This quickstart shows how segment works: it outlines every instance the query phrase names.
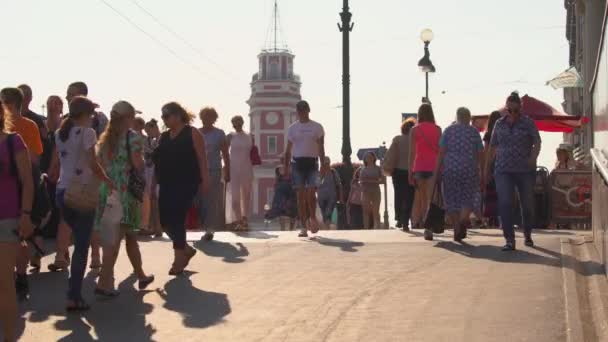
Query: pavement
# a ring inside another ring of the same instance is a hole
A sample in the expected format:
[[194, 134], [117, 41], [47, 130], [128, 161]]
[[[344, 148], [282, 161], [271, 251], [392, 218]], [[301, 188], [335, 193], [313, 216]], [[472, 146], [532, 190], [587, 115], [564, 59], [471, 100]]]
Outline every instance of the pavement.
[[[373, 341], [522, 341], [547, 342], [599, 340], [591, 325], [582, 323], [589, 306], [576, 287], [577, 279], [595, 275], [597, 267], [581, 269], [564, 247], [565, 242], [586, 234], [568, 231], [546, 231], [536, 235], [537, 248], [524, 247], [520, 236], [519, 251], [511, 253], [501, 252], [502, 236], [498, 230], [474, 230], [465, 244], [452, 243], [449, 231], [431, 243], [423, 240], [420, 231], [411, 234], [389, 229], [385, 231], [322, 231], [314, 238], [298, 239], [295, 232], [258, 231], [246, 234], [218, 233], [214, 242], [199, 242], [200, 234], [190, 233], [189, 238], [200, 252], [192, 261], [187, 275], [175, 278], [166, 274], [173, 258], [169, 240], [150, 240], [141, 242], [145, 270], [156, 275], [156, 280], [147, 291], [137, 291], [126, 254], [122, 253], [117, 263], [116, 276], [122, 294], [112, 301], [98, 301], [92, 296], [95, 274], [90, 272], [85, 281], [85, 295], [94, 307], [84, 315], [67, 315], [63, 309], [68, 274], [43, 272], [31, 276], [32, 297], [23, 305], [20, 323], [21, 341]], [[43, 259], [43, 271], [52, 257]]]

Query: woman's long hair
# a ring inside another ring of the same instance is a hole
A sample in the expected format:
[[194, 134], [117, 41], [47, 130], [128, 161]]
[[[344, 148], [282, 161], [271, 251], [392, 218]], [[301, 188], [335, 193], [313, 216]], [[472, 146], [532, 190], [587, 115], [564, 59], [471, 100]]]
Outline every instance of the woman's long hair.
[[495, 111], [493, 112], [492, 112], [489, 118], [487, 126], [487, 131], [490, 137], [493, 133], [493, 131], [496, 123], [502, 116], [502, 115], [499, 111]]
[[118, 152], [119, 142], [122, 137], [129, 129], [129, 115], [117, 115], [114, 113], [112, 113], [109, 123], [104, 131], [100, 137], [98, 144], [98, 153], [103, 156], [110, 158]]
[[5, 115], [2, 105], [1, 101], [0, 103], [0, 133], [5, 133], [11, 131], [13, 127], [11, 120], [9, 116]]
[[59, 131], [59, 138], [62, 142], [66, 142], [69, 138], [70, 131], [75, 125], [75, 121], [87, 115], [91, 116], [95, 111], [95, 104], [90, 100], [86, 98], [81, 96], [77, 96], [72, 99], [69, 106], [69, 112], [66, 118], [62, 122]]
[[165, 114], [172, 115], [176, 115], [180, 118], [183, 123], [187, 125], [191, 124], [194, 119], [194, 115], [184, 108], [183, 106], [176, 102], [171, 102], [166, 104], [162, 107], [162, 111], [163, 115]]
[[431, 105], [427, 103], [423, 103], [419, 108], [418, 113], [418, 123], [428, 122], [431, 123], [435, 124], [435, 119], [433, 109]]

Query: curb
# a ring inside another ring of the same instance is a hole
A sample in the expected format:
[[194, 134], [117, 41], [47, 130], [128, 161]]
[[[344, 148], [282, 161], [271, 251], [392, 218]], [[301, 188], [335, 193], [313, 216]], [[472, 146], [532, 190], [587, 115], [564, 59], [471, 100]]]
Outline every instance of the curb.
[[561, 238], [562, 270], [564, 284], [564, 290], [565, 312], [567, 328], [567, 338], [568, 342], [589, 341], [608, 341], [608, 281], [598, 255], [590, 238], [580, 237], [578, 238]]

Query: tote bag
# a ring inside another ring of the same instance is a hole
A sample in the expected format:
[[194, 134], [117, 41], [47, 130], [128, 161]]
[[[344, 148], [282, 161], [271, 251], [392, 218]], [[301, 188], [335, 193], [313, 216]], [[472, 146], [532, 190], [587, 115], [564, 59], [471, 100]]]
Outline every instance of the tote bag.
[[120, 239], [121, 222], [123, 215], [123, 208], [120, 200], [120, 196], [117, 191], [113, 191], [108, 197], [103, 213], [100, 219], [100, 233], [103, 245], [112, 247], [117, 245]]
[[431, 202], [427, 211], [424, 223], [424, 228], [431, 230], [436, 234], [440, 234], [444, 232], [445, 228], [445, 212], [443, 204], [443, 198], [441, 189], [440, 184], [436, 183], [433, 189], [432, 197], [431, 198]]
[[[94, 212], [97, 207], [99, 199], [99, 182], [97, 178], [93, 176], [86, 183], [81, 177], [74, 175], [68, 184], [64, 197], [64, 202], [67, 207], [80, 212]], [[80, 134], [81, 139], [78, 146], [79, 150], [75, 165], [78, 166], [82, 157], [83, 151], [83, 140], [84, 134]]]

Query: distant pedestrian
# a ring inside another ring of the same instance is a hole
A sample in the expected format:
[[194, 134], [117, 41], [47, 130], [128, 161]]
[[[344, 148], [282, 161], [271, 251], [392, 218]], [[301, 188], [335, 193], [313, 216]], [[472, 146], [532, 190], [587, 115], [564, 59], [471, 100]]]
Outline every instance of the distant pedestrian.
[[251, 158], [251, 151], [253, 147], [253, 139], [251, 135], [243, 130], [244, 120], [242, 116], [234, 116], [231, 121], [235, 131], [230, 133], [227, 138], [229, 149], [230, 181], [229, 185], [230, 199], [230, 208], [226, 210], [232, 212], [227, 215], [229, 222], [236, 225], [236, 230], [245, 231], [249, 229], [248, 217], [251, 210], [251, 199], [253, 183], [253, 164]]
[[[73, 83], [69, 85], [67, 90], [66, 99], [69, 104], [74, 97], [79, 96], [88, 97], [89, 91], [88, 86], [83, 82], [79, 81]], [[109, 121], [106, 115], [102, 112], [96, 109], [93, 115], [91, 127], [92, 126], [99, 138], [104, 131]], [[98, 107], [95, 103], [96, 108]]]
[[360, 182], [360, 177], [362, 166], [358, 166], [353, 168], [355, 169], [353, 177], [350, 188], [349, 197], [347, 203], [347, 218], [348, 226], [352, 229], [363, 229], [364, 225], [363, 214], [363, 193], [362, 186]]
[[280, 164], [275, 170], [275, 176], [274, 195], [272, 205], [269, 211], [265, 215], [266, 220], [272, 220], [278, 217], [281, 228], [282, 231], [286, 229], [287, 224], [289, 224], [289, 230], [292, 231], [295, 225], [295, 221], [297, 217], [297, 203], [296, 194], [293, 188], [291, 177], [284, 166], [285, 162], [285, 157], [281, 155]]
[[321, 169], [320, 178], [320, 184], [318, 190], [318, 200], [325, 225], [328, 226], [332, 223], [332, 216], [336, 208], [338, 203], [344, 203], [343, 194], [343, 190], [342, 183], [337, 170], [331, 167], [331, 161], [329, 157], [324, 157], [323, 166]]
[[20, 135], [10, 133], [12, 124], [10, 118], [6, 116], [3, 101], [4, 96], [0, 96], [0, 164], [9, 166], [0, 168], [0, 187], [2, 191], [0, 198], [0, 299], [0, 322], [2, 322], [2, 334], [5, 341], [16, 341], [18, 310], [15, 283], [15, 270], [18, 250], [20, 245], [20, 240], [28, 238], [33, 234], [33, 227], [30, 216], [32, 209], [34, 188], [31, 175], [31, 162], [26, 145]]
[[487, 165], [489, 165], [489, 169], [485, 172], [485, 190], [483, 196], [483, 216], [487, 219], [490, 226], [498, 226], [498, 196], [496, 190], [496, 184], [494, 175], [495, 157], [490, 160], [491, 139], [496, 123], [503, 115], [498, 111], [496, 111], [491, 113], [488, 122], [486, 131], [483, 137], [484, 147], [484, 160]]
[[209, 177], [204, 139], [198, 130], [191, 126], [194, 116], [175, 101], [162, 106], [162, 119], [168, 130], [162, 133], [158, 146], [154, 152], [155, 178], [159, 186], [159, 207], [161, 224], [173, 242], [175, 255], [173, 264], [169, 272], [170, 276], [182, 274], [197, 251], [187, 244], [185, 223], [187, 214], [199, 190], [203, 193], [207, 193], [209, 186]]
[[148, 231], [144, 233], [151, 235], [153, 234], [157, 238], [162, 237], [163, 233], [160, 223], [158, 208], [158, 191], [157, 187], [153, 188], [154, 166], [153, 154], [158, 144], [158, 140], [160, 137], [160, 131], [156, 120], [152, 119], [146, 123], [145, 128], [146, 136], [144, 144], [144, 155], [146, 188], [145, 190], [144, 199], [149, 201], [149, 217], [143, 217], [143, 228], [147, 227]]
[[313, 234], [318, 232], [319, 228], [319, 223], [316, 218], [317, 199], [316, 199], [319, 175], [319, 166], [325, 158], [325, 152], [324, 143], [325, 133], [322, 125], [310, 119], [310, 105], [305, 101], [300, 101], [296, 106], [298, 116], [298, 120], [288, 128], [288, 142], [286, 150], [285, 168], [289, 167], [288, 163], [293, 159], [290, 172], [297, 192], [299, 217], [302, 226], [299, 237], [308, 237], [307, 231], [310, 230]]
[[207, 161], [209, 169], [209, 190], [207, 194], [198, 193], [198, 198], [199, 216], [203, 227], [206, 231], [202, 239], [206, 241], [212, 241], [215, 231], [222, 229], [225, 224], [225, 213], [224, 202], [225, 190], [224, 186], [230, 183], [230, 160], [226, 135], [224, 131], [214, 126], [219, 117], [217, 111], [211, 107], [206, 107], [201, 110], [199, 114], [203, 127], [199, 129], [205, 141], [205, 147], [207, 155]]
[[[506, 103], [509, 114], [497, 121], [491, 139], [491, 146], [488, 160], [492, 161], [496, 156], [495, 165], [495, 177], [498, 196], [500, 217], [504, 236], [506, 241], [503, 251], [512, 251], [516, 249], [514, 223], [516, 218], [513, 199], [516, 190], [519, 195], [523, 220], [523, 224], [526, 246], [535, 246], [532, 237], [534, 207], [533, 193], [535, 184], [537, 159], [541, 148], [541, 140], [539, 132], [533, 120], [521, 113], [521, 99], [517, 93], [512, 93], [508, 98]], [[490, 163], [486, 164], [486, 175], [490, 168]]]
[[401, 126], [401, 134], [395, 137], [392, 142], [388, 152], [393, 160], [393, 168], [390, 173], [393, 182], [394, 192], [394, 207], [397, 224], [397, 228], [401, 228], [405, 231], [409, 231], [410, 227], [410, 220], [412, 213], [415, 193], [415, 189], [409, 181], [410, 157], [410, 134], [412, 129], [416, 123], [415, 119], [411, 118], [404, 121]]
[[471, 125], [471, 112], [465, 107], [458, 109], [456, 122], [446, 128], [441, 138], [440, 145], [440, 152], [437, 163], [436, 174], [441, 176], [446, 211], [454, 228], [454, 240], [459, 242], [467, 236], [467, 227], [471, 213], [476, 207], [475, 203], [480, 193], [481, 176], [483, 157], [483, 145], [478, 130]]
[[137, 239], [137, 235], [141, 226], [141, 198], [137, 198], [129, 188], [130, 175], [134, 172], [143, 174], [144, 163], [143, 156], [143, 146], [144, 138], [138, 133], [130, 129], [135, 119], [136, 111], [132, 105], [125, 101], [119, 101], [112, 108], [110, 115], [110, 121], [105, 131], [101, 136], [97, 145], [97, 153], [103, 167], [116, 189], [102, 184], [99, 193], [99, 205], [96, 218], [96, 232], [101, 230], [101, 219], [112, 191], [117, 193], [122, 209], [122, 217], [116, 231], [117, 238], [113, 241], [106, 242], [103, 247], [103, 259], [100, 275], [95, 293], [99, 296], [112, 298], [119, 294], [114, 285], [114, 269], [123, 236], [125, 241], [127, 254], [138, 282], [139, 289], [145, 289], [154, 279], [154, 275], [147, 275], [144, 270], [141, 253]]
[[38, 127], [40, 134], [41, 141], [44, 143], [47, 138], [48, 132], [46, 124], [46, 118], [43, 116], [34, 112], [30, 107], [31, 103], [33, 99], [33, 94], [32, 90], [30, 86], [26, 84], [22, 84], [17, 87], [23, 94], [24, 100], [22, 106], [22, 115], [26, 118], [32, 120]]
[[[57, 153], [60, 160], [60, 174], [56, 193], [57, 205], [61, 211], [62, 220], [71, 228], [74, 239], [74, 250], [72, 255], [68, 294], [68, 302], [66, 307], [67, 311], [84, 311], [89, 309], [89, 305], [85, 302], [82, 296], [82, 284], [87, 263], [87, 258], [95, 217], [95, 209], [85, 211], [71, 207], [70, 203], [66, 203], [66, 193], [72, 191], [70, 187], [93, 183], [95, 177], [103, 181], [110, 189], [114, 188], [112, 181], [106, 174], [95, 154], [95, 145], [97, 141], [95, 132], [90, 126], [95, 107], [91, 101], [83, 97], [73, 97], [70, 103], [68, 116], [63, 122], [56, 136]], [[97, 196], [97, 194], [81, 194], [81, 196]]]
[[[413, 218], [416, 225], [422, 225], [424, 215], [430, 204], [435, 178], [434, 173], [439, 152], [439, 142], [441, 135], [441, 128], [436, 125], [432, 105], [425, 103], [420, 106], [418, 113], [418, 124], [410, 131], [410, 165], [409, 176], [410, 184], [414, 185], [417, 189], [415, 201], [417, 202]], [[425, 228], [424, 235], [426, 240], [433, 240], [433, 234], [431, 230]]]
[[[380, 184], [384, 184], [386, 180], [383, 175], [381, 169], [377, 164], [377, 158], [375, 154], [369, 151], [364, 157], [364, 165], [361, 169], [359, 179], [362, 189], [363, 221], [364, 225], [364, 229], [380, 229], [380, 215], [381, 193]], [[370, 223], [370, 216], [374, 220]]]

